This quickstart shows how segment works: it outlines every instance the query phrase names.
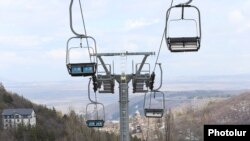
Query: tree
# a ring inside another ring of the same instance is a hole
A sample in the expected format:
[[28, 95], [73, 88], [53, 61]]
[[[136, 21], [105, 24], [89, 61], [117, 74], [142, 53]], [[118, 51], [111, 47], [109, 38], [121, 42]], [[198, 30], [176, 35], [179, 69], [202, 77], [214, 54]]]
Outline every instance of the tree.
[[12, 95], [3, 94], [3, 100], [4, 102], [9, 104], [13, 102], [13, 100], [11, 96]]
[[175, 140], [174, 136], [175, 138], [175, 130], [174, 117], [172, 113], [171, 109], [169, 109], [165, 117], [165, 123], [164, 121], [165, 125], [165, 141], [173, 141]]

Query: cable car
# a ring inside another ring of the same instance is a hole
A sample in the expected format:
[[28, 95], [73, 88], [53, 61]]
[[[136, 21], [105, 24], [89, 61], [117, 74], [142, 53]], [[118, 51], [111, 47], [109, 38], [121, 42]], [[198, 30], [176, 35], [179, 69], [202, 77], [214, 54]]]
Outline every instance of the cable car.
[[[96, 44], [94, 38], [93, 38], [89, 36], [80, 36], [78, 37], [72, 37], [68, 40], [67, 44], [66, 57], [66, 64], [68, 71], [71, 76], [91, 76], [95, 75], [97, 66], [97, 62], [96, 64], [97, 59], [90, 56], [96, 52]], [[83, 52], [82, 53], [81, 56], [84, 57], [85, 55], [83, 51], [84, 51], [88, 52], [90, 60], [90, 61], [73, 62], [72, 60], [74, 60], [71, 58], [74, 58], [72, 51], [76, 50], [79, 55], [79, 50]], [[94, 44], [94, 50], [92, 47], [86, 46], [88, 47], [83, 47], [82, 44], [82, 39], [86, 39], [87, 40], [88, 38], [92, 39]], [[77, 43], [78, 44], [78, 41], [76, 40], [80, 40], [79, 45], [74, 45], [75, 46], [70, 45], [70, 42]]]
[[[189, 5], [190, 1], [189, 3], [176, 5], [177, 6], [172, 6], [168, 9], [166, 17], [166, 18], [165, 39], [168, 47], [171, 52], [190, 52], [197, 51], [200, 49], [201, 37], [201, 22], [200, 13], [199, 9], [195, 6]], [[179, 18], [171, 18], [172, 16], [176, 17], [175, 12], [179, 12], [177, 14], [181, 13]], [[191, 14], [187, 12], [191, 12], [192, 15], [196, 14], [196, 16], [191, 16], [191, 18], [189, 17], [190, 15]], [[176, 32], [171, 32], [174, 28]], [[179, 30], [183, 28], [183, 32]], [[180, 23], [184, 23], [185, 24], [180, 24]], [[192, 34], [192, 35], [189, 34], [193, 33]], [[175, 26], [170, 26], [173, 25]], [[177, 35], [172, 35], [175, 34]]]
[[[104, 126], [105, 120], [105, 112], [104, 105], [101, 103], [95, 102], [97, 103], [91, 103], [87, 104], [86, 109], [86, 125], [90, 128], [96, 127], [99, 128]], [[94, 110], [91, 114], [89, 111], [89, 107], [90, 105], [94, 105]], [[98, 105], [99, 105], [103, 108], [99, 109], [98, 109]], [[102, 115], [101, 117], [99, 114], [100, 112]], [[101, 112], [99, 111], [97, 110], [101, 110]]]
[[146, 93], [145, 92], [144, 101], [144, 113], [145, 117], [150, 118], [162, 118], [164, 114], [165, 104], [165, 96], [163, 92], [157, 91], [153, 90], [155, 91], [153, 91]]

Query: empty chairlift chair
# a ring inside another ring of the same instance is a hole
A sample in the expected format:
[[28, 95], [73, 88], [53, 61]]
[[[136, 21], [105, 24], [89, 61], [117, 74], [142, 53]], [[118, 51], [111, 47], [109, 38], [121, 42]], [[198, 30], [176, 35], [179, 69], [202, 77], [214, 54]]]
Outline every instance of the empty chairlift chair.
[[[168, 9], [166, 17], [166, 23], [165, 34], [166, 42], [168, 47], [171, 52], [187, 52], [198, 51], [200, 47], [201, 37], [201, 27], [200, 12], [198, 8], [194, 6], [186, 4], [178, 4], [180, 5], [173, 6]], [[178, 14], [180, 18], [172, 18], [177, 16], [178, 16]]]
[[[87, 103], [86, 110], [86, 125], [91, 128], [95, 127], [99, 128], [104, 126], [105, 120], [105, 114], [104, 105], [100, 103], [89, 103], [88, 105]], [[90, 112], [90, 105], [91, 105], [95, 106], [92, 108], [94, 108], [92, 112]], [[103, 108], [99, 109], [98, 109], [98, 105], [99, 105]]]
[[[83, 37], [73, 37], [69, 39], [67, 43], [66, 58], [66, 64], [68, 71], [71, 76], [91, 76], [95, 75], [96, 71], [97, 64], [96, 61], [95, 63], [96, 59], [90, 55], [93, 54], [94, 54], [96, 49], [96, 47], [94, 47], [95, 49], [94, 49], [91, 47], [83, 47], [82, 45], [82, 41]], [[91, 37], [85, 37], [93, 39], [94, 45], [95, 46], [95, 40]], [[83, 58], [86, 58], [83, 60], [89, 60], [82, 62]], [[75, 44], [73, 45], [70, 45], [70, 44], [71, 42]], [[88, 54], [87, 58], [86, 55], [86, 54]], [[76, 44], [78, 44], [79, 45], [74, 45]], [[76, 58], [79, 57], [78, 59]], [[74, 62], [75, 61], [77, 62]]]
[[98, 82], [99, 86], [99, 93], [114, 93], [114, 89], [115, 83], [114, 78], [113, 80], [112, 76], [97, 75]]
[[100, 65], [98, 68], [97, 75], [97, 79], [98, 83], [99, 93], [114, 93], [115, 80], [114, 79], [112, 75], [110, 74], [111, 66], [110, 64], [106, 64], [106, 66], [108, 70], [107, 70], [108, 72], [103, 71], [105, 70], [99, 70], [101, 69]]
[[[143, 69], [145, 70], [141, 70], [140, 73], [136, 73], [135, 76], [134, 76], [132, 81], [133, 87], [133, 93], [143, 93], [148, 92], [148, 88], [150, 79], [150, 64], [147, 63], [143, 64], [147, 66]], [[138, 66], [141, 65], [140, 63], [136, 65], [136, 72], [138, 71]]]
[[145, 117], [150, 118], [162, 118], [164, 114], [165, 104], [165, 97], [163, 92], [157, 91], [150, 91], [152, 92], [145, 93], [144, 100], [144, 113]]
[[134, 76], [136, 77], [133, 81], [133, 93], [144, 93], [148, 91], [148, 90], [144, 88], [145, 84], [146, 79], [145, 81], [144, 78], [145, 77], [138, 76]]

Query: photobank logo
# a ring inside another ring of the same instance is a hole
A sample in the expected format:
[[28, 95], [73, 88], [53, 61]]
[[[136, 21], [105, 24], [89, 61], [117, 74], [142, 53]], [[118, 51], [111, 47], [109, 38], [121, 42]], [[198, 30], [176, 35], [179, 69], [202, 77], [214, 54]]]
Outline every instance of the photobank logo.
[[228, 139], [240, 141], [250, 141], [250, 125], [204, 125], [204, 141], [208, 141], [223, 140], [228, 140]]

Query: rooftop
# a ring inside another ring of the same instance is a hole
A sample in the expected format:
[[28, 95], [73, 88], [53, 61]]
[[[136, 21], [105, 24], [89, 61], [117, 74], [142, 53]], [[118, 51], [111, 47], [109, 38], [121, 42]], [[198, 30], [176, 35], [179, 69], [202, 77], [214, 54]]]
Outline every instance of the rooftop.
[[20, 108], [16, 109], [4, 109], [2, 113], [3, 116], [8, 115], [18, 114], [23, 115], [31, 115], [34, 110], [30, 108]]

